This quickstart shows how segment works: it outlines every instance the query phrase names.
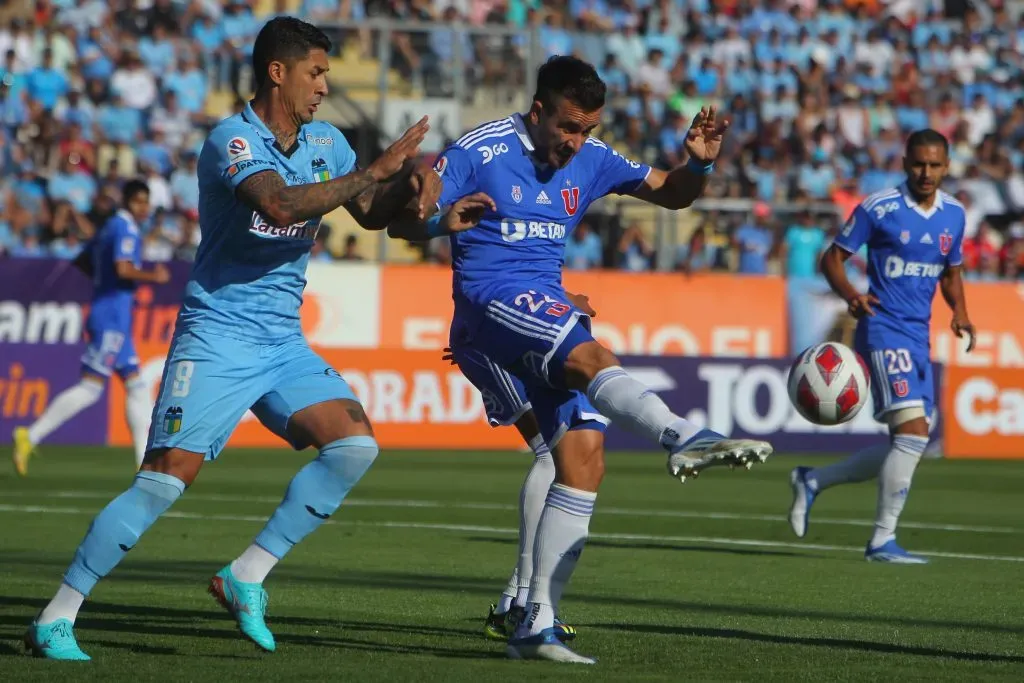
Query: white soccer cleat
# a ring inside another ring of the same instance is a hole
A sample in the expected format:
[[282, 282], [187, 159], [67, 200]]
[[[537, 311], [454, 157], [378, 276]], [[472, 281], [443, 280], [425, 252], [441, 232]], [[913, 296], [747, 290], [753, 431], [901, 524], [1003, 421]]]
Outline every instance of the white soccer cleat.
[[548, 628], [535, 635], [517, 638], [513, 637], [508, 642], [506, 650], [508, 658], [519, 660], [544, 660], [564, 663], [583, 664], [591, 665], [596, 664], [596, 659], [577, 654], [563, 643], [556, 628]]
[[773, 452], [773, 448], [768, 442], [743, 439], [729, 439], [709, 429], [704, 429], [671, 451], [668, 460], [668, 472], [684, 483], [688, 477], [696, 478], [704, 469], [716, 466], [727, 466], [733, 468], [740, 464], [749, 470], [755, 463], [764, 463]]

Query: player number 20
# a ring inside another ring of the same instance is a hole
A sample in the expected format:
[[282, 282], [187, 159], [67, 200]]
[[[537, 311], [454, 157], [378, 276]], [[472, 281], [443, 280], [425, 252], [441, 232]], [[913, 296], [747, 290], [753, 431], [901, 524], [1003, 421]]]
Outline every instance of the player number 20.
[[191, 361], [180, 361], [176, 366], [172, 386], [172, 397], [187, 397], [190, 391], [190, 383], [194, 369], [194, 363]]
[[907, 373], [912, 370], [912, 361], [908, 350], [904, 349], [891, 349], [884, 352], [887, 365], [887, 370], [888, 374], [896, 374]]

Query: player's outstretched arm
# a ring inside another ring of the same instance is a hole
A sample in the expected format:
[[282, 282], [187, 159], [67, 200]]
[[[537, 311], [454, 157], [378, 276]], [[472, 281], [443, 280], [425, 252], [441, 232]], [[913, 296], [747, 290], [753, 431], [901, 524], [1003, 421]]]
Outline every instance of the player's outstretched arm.
[[953, 313], [951, 324], [951, 328], [958, 338], [962, 337], [965, 332], [969, 338], [967, 352], [972, 351], [975, 345], [976, 331], [969, 319], [962, 276], [962, 266], [947, 266], [940, 279], [940, 287], [943, 297]]
[[834, 244], [825, 251], [822, 256], [820, 264], [821, 271], [832, 290], [848, 304], [850, 314], [857, 318], [867, 315], [873, 316], [875, 314], [872, 306], [880, 303], [874, 295], [868, 294], [862, 294], [850, 283], [846, 273], [845, 265], [852, 253]]
[[359, 170], [324, 182], [288, 186], [283, 177], [275, 171], [262, 171], [247, 178], [238, 185], [236, 195], [243, 203], [257, 211], [274, 226], [286, 226], [321, 217], [352, 200], [376, 184], [389, 180], [402, 171], [406, 161], [418, 155], [420, 144], [429, 129], [425, 116], [389, 148], [365, 170]]
[[648, 202], [672, 210], [678, 210], [690, 206], [703, 192], [706, 187], [708, 178], [721, 151], [722, 142], [729, 125], [727, 120], [718, 120], [716, 107], [704, 107], [697, 115], [690, 127], [685, 145], [689, 156], [688, 162], [669, 171], [652, 168], [647, 178], [631, 195]]

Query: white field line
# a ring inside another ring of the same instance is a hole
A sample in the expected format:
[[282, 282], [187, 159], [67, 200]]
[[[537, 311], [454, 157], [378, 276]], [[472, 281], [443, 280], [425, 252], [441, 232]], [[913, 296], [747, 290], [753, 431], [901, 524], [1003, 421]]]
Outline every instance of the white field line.
[[[834, 551], [863, 553], [863, 547], [795, 543], [754, 539], [745, 539], [717, 537], [610, 533], [592, 533], [589, 537], [596, 540], [619, 541], [635, 541], [669, 543], [701, 543], [728, 546]], [[325, 524], [352, 527], [408, 529], [454, 532], [464, 532], [514, 536], [518, 534], [518, 529], [488, 526], [380, 521], [374, 522], [341, 521], [329, 520]], [[0, 513], [21, 513], [67, 515], [92, 515], [97, 511], [81, 508], [42, 506], [36, 505], [24, 506], [1, 504]], [[266, 517], [262, 515], [234, 515], [193, 513], [170, 510], [162, 516], [170, 518], [215, 521], [265, 522]], [[957, 553], [914, 550], [919, 554], [933, 557], [979, 561], [1024, 562], [1024, 557]]]
[[[788, 523], [786, 516], [687, 510], [668, 510], [604, 507], [598, 505], [597, 514], [618, 516], [751, 521], [778, 523]], [[517, 506], [508, 504], [463, 502], [459, 503], [426, 500], [360, 499], [346, 499], [344, 506], [377, 507], [517, 511]], [[1024, 529], [1011, 527], [902, 522], [900, 528], [953, 532], [1011, 534], [1024, 533]], [[43, 493], [30, 491], [4, 492], [5, 497], [20, 497], [66, 499], [93, 499], [110, 500], [118, 494], [89, 491], [52, 491]], [[281, 502], [279, 497], [226, 495], [218, 494], [190, 494], [186, 500], [202, 502], [253, 503], [264, 504]], [[837, 525], [863, 527], [872, 527], [873, 523], [866, 520], [831, 518], [822, 518], [814, 516], [812, 520], [815, 525]]]

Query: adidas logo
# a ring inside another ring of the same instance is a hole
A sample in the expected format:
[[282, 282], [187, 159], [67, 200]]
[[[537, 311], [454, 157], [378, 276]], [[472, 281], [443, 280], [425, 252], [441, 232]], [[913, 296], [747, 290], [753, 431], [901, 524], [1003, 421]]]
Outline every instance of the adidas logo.
[[536, 203], [540, 205], [550, 205], [551, 201], [545, 191], [542, 190], [539, 194], [536, 199]]
[[921, 244], [933, 244], [933, 240], [930, 234], [929, 233], [925, 233], [922, 237], [920, 241]]

